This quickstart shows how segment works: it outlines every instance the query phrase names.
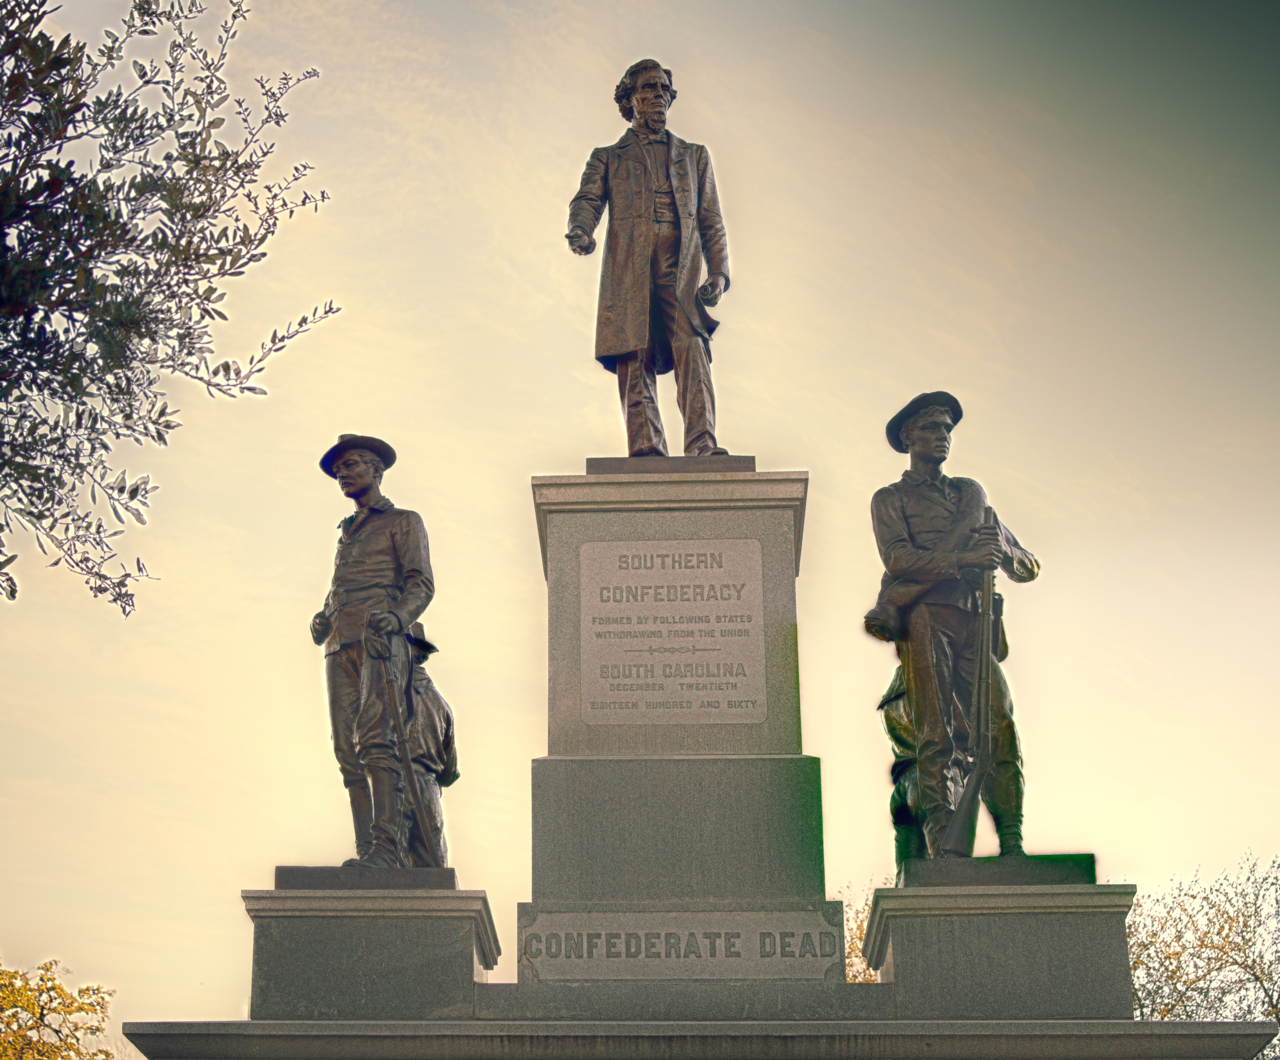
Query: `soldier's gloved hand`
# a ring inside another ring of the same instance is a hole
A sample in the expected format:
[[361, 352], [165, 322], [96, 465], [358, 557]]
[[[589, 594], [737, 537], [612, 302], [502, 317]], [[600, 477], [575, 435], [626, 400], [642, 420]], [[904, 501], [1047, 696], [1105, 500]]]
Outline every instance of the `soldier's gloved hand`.
[[698, 288], [697, 297], [705, 306], [714, 307], [720, 300], [725, 290], [725, 277], [721, 274], [715, 273], [708, 277], [708, 281]]
[[565, 237], [569, 243], [570, 249], [576, 254], [583, 256], [590, 255], [596, 248], [596, 239], [580, 227], [573, 227]]
[[401, 633], [401, 625], [398, 616], [389, 612], [374, 611], [368, 615], [368, 627], [378, 634], [385, 637]]
[[313, 640], [316, 645], [322, 645], [327, 638], [331, 630], [331, 623], [326, 614], [322, 611], [315, 614], [310, 623], [310, 630]]

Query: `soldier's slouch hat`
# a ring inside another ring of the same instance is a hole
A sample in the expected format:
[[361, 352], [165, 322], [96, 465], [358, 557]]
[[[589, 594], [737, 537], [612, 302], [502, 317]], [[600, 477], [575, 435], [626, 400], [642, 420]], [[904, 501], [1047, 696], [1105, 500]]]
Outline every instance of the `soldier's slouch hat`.
[[352, 434], [340, 434], [338, 442], [325, 453], [320, 460], [319, 465], [326, 475], [332, 478], [338, 477], [333, 469], [338, 459], [345, 453], [354, 449], [363, 449], [374, 453], [382, 462], [385, 468], [390, 468], [396, 461], [396, 452], [388, 443], [375, 437]]
[[959, 401], [951, 394], [944, 391], [923, 393], [914, 398], [889, 421], [886, 427], [886, 436], [890, 446], [901, 454], [909, 452], [900, 438], [900, 432], [904, 424], [913, 416], [924, 409], [936, 406], [946, 408], [950, 411], [953, 424], [958, 424], [964, 414]]
[[425, 638], [424, 628], [422, 622], [413, 622], [409, 630], [405, 635], [414, 651], [415, 662], [425, 661], [427, 657], [439, 651], [438, 647]]

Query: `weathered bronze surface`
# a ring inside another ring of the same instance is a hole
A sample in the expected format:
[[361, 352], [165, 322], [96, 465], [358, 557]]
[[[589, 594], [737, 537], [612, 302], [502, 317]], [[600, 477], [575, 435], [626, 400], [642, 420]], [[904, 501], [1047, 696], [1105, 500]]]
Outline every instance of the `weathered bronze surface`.
[[[356, 513], [342, 520], [331, 588], [322, 610], [311, 619], [313, 642], [324, 646], [334, 752], [351, 802], [358, 857], [343, 864], [362, 867], [444, 867], [448, 864], [438, 790], [457, 779], [452, 714], [421, 665], [433, 649], [416, 621], [435, 594], [427, 534], [419, 514], [398, 508], [380, 492], [383, 471], [396, 461], [394, 450], [378, 438], [345, 434], [321, 459], [321, 467], [356, 505]], [[406, 743], [413, 773], [403, 770]]]
[[984, 572], [1002, 570], [1012, 582], [1027, 582], [1039, 575], [1039, 562], [993, 514], [984, 526], [988, 506], [985, 491], [974, 479], [948, 477], [941, 472], [950, 450], [952, 429], [963, 415], [959, 402], [945, 391], [919, 395], [892, 419], [885, 430], [892, 448], [910, 455], [911, 465], [899, 481], [876, 492], [872, 502], [873, 527], [885, 571], [877, 606], [865, 617], [866, 628], [872, 635], [895, 642], [901, 663], [879, 706], [895, 756], [890, 809], [895, 828], [895, 855], [900, 869], [905, 858], [954, 856], [956, 847], [971, 855], [975, 817], [958, 829], [968, 833], [960, 843], [953, 834], [945, 853], [942, 844], [979, 748], [977, 693], [983, 639], [991, 645], [989, 698], [984, 705], [990, 720], [991, 765], [981, 785], [981, 798], [994, 819], [1003, 856], [1022, 855], [1022, 761], [1008, 687], [998, 664], [1008, 653], [997, 597], [990, 638], [983, 638], [979, 598]]
[[[610, 212], [601, 277], [596, 336], [596, 359], [617, 375], [631, 457], [669, 455], [656, 397], [656, 376], [674, 370], [684, 429], [684, 455], [695, 456], [723, 453], [715, 438], [715, 398], [711, 379], [709, 341], [718, 324], [707, 312], [730, 286], [727, 244], [710, 157], [704, 146], [685, 142], [666, 129], [667, 111], [676, 97], [669, 71], [652, 59], [631, 65], [615, 90], [614, 100], [631, 127], [616, 144], [593, 150], [570, 208], [568, 242], [574, 254], [589, 255], [596, 249], [595, 231], [607, 205]], [[698, 286], [704, 258], [709, 276]]]

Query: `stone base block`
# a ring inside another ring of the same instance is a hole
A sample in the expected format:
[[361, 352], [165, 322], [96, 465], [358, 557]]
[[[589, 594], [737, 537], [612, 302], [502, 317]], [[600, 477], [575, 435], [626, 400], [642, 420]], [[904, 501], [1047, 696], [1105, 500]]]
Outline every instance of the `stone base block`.
[[749, 455], [723, 455], [698, 457], [599, 457], [586, 459], [586, 475], [642, 474], [647, 475], [739, 473], [756, 473], [756, 457]]
[[[519, 958], [518, 979], [521, 984], [546, 983], [604, 984], [613, 981], [730, 981], [781, 980], [818, 986], [824, 982], [844, 983], [843, 905], [839, 901], [746, 903], [522, 903], [518, 906]], [[633, 1013], [654, 1019], [637, 996]]]
[[246, 890], [241, 893], [254, 926], [250, 1019], [313, 1020], [399, 1019], [406, 1020], [469, 1018], [473, 1014], [475, 985], [495, 966], [500, 951], [485, 892], [429, 890]]
[[1023, 857], [951, 858], [937, 859], [906, 859], [899, 872], [898, 887], [1010, 886], [1091, 885], [1096, 883], [1096, 864], [1094, 854], [1068, 854], [1064, 855], [1035, 855]]
[[373, 890], [396, 889], [419, 890], [458, 890], [457, 874], [453, 868], [375, 868], [332, 866], [277, 866], [275, 870], [275, 889], [280, 890]]
[[754, 756], [548, 757], [533, 760], [533, 901], [611, 902], [825, 900], [819, 758], [799, 755]]
[[763, 980], [696, 981], [651, 979], [580, 982], [539, 982], [516, 984], [488, 984], [477, 990], [477, 1020], [541, 1020], [622, 1021], [757, 1020], [820, 1021], [892, 1019], [893, 1009], [893, 984], [851, 984], [843, 981]]
[[123, 1034], [151, 1060], [392, 1060], [716, 1060], [794, 1060], [850, 1058], [885, 1060], [1208, 1060], [1250, 1060], [1276, 1033], [1275, 1023], [1195, 1023], [1091, 1021], [814, 1021], [768, 1020], [628, 1022], [563, 1020], [481, 1020], [434, 1022], [289, 1022], [125, 1023]]
[[884, 982], [894, 983], [898, 1019], [1132, 1019], [1132, 992], [1124, 924], [1136, 889], [1132, 885], [1059, 886], [876, 889], [862, 953]]

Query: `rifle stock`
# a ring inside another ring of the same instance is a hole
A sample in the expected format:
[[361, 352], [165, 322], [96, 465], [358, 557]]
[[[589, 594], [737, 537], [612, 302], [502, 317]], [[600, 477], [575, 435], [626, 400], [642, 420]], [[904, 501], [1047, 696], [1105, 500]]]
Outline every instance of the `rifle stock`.
[[[972, 713], [971, 740], [976, 739], [976, 753], [974, 763], [941, 844], [942, 852], [954, 856], [972, 857], [974, 837], [981, 789], [992, 762], [991, 717], [991, 688], [994, 653], [993, 636], [994, 584], [995, 571], [983, 571], [979, 608], [979, 652]], [[994, 513], [989, 506], [984, 513], [984, 525], [994, 525]]]

